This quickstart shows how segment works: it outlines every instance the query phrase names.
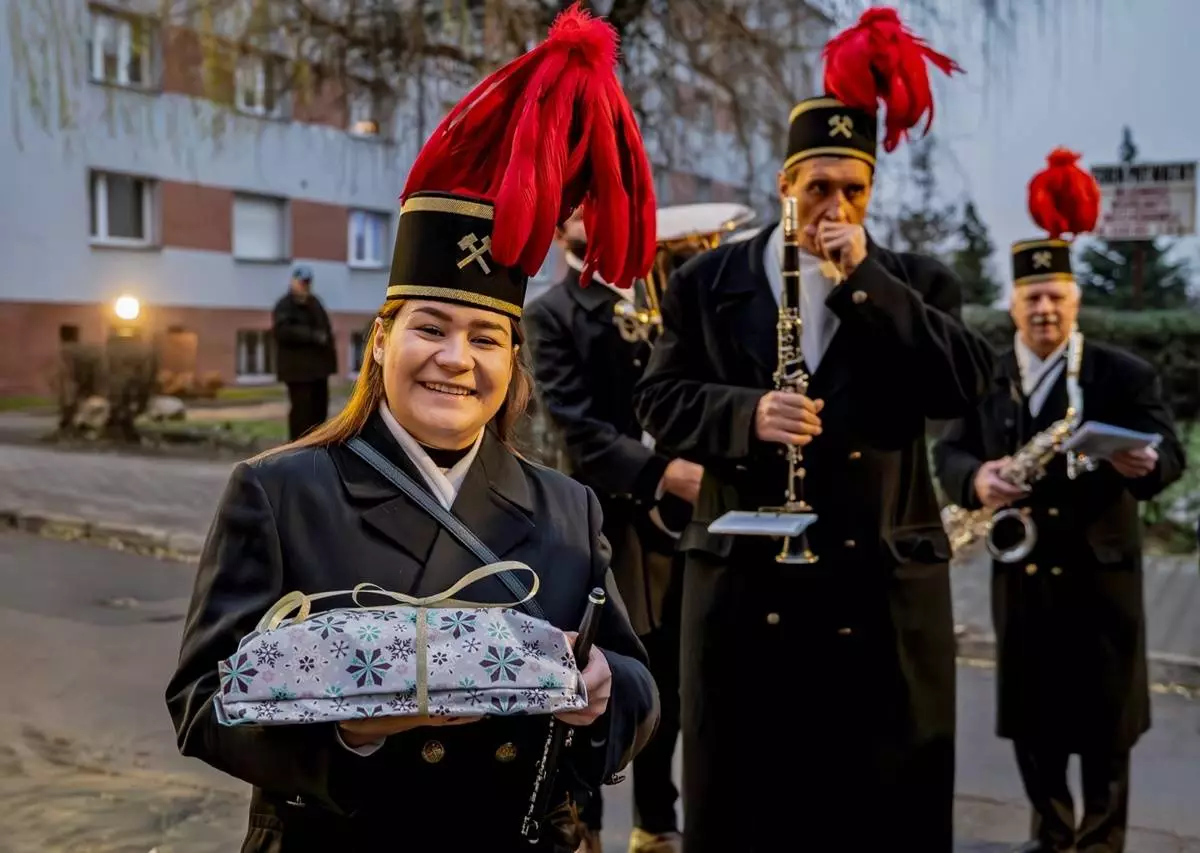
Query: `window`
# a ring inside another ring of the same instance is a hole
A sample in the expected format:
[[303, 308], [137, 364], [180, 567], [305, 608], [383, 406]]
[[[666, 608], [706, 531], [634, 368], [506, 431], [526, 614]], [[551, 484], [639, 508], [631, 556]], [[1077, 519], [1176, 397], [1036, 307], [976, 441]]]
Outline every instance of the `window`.
[[93, 10], [89, 49], [90, 63], [90, 76], [93, 81], [133, 87], [147, 87], [151, 85], [151, 31], [147, 22], [141, 19], [121, 17]]
[[236, 72], [236, 83], [235, 102], [237, 109], [245, 113], [265, 117], [278, 117], [282, 112], [279, 97], [282, 70], [281, 63], [277, 58], [253, 54], [244, 54], [239, 57]]
[[285, 238], [285, 202], [280, 199], [259, 196], [237, 195], [234, 200], [233, 223], [233, 256], [238, 260], [261, 261], [281, 261], [286, 259], [288, 253]]
[[240, 381], [269, 381], [274, 379], [275, 369], [275, 352], [273, 339], [270, 330], [238, 330], [236, 334], [236, 375]]
[[78, 326], [73, 324], [64, 324], [59, 326], [59, 337], [60, 343], [78, 343], [80, 338]]
[[380, 126], [377, 118], [374, 99], [369, 91], [360, 91], [350, 97], [348, 113], [348, 131], [351, 135], [361, 137], [374, 137], [380, 134]]
[[347, 373], [352, 378], [356, 378], [363, 363], [367, 339], [367, 333], [363, 331], [355, 331], [350, 334], [347, 367]]
[[389, 224], [389, 217], [385, 214], [359, 210], [355, 210], [350, 213], [349, 224], [349, 265], [356, 268], [382, 268], [385, 262], [384, 255], [387, 242], [386, 235]]
[[90, 178], [90, 234], [93, 242], [118, 245], [148, 245], [151, 241], [152, 203], [152, 184], [148, 179], [126, 175], [92, 171]]

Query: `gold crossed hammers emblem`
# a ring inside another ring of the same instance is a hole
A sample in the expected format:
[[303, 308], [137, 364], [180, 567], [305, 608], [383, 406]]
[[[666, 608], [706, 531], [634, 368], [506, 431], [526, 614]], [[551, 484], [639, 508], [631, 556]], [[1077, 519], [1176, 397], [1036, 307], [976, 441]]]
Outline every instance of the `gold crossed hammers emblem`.
[[491, 247], [491, 236], [486, 236], [481, 240], [473, 233], [469, 233], [457, 242], [459, 247], [469, 253], [457, 262], [457, 268], [464, 269], [473, 262], [477, 262], [485, 274], [490, 274], [491, 270], [484, 255]]
[[830, 137], [842, 135], [849, 140], [852, 136], [853, 126], [853, 121], [851, 117], [847, 115], [834, 115], [829, 118], [828, 122], [830, 127]]
[[1052, 261], [1052, 255], [1050, 251], [1046, 250], [1042, 250], [1034, 253], [1032, 259], [1034, 269], [1050, 268]]

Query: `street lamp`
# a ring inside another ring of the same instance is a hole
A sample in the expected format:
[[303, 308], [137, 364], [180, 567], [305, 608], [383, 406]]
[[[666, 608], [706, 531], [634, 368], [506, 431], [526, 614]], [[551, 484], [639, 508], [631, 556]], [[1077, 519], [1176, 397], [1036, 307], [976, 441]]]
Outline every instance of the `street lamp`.
[[127, 322], [136, 321], [140, 314], [140, 302], [136, 297], [126, 294], [117, 298], [114, 304], [114, 313], [118, 318]]

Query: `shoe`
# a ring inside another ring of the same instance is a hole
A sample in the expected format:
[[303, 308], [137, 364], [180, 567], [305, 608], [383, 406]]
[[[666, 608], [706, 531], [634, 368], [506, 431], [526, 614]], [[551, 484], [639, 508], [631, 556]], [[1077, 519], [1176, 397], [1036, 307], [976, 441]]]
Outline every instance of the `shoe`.
[[682, 838], [678, 833], [653, 834], [640, 829], [635, 828], [630, 838], [628, 853], [680, 853]]
[[1050, 844], [1037, 841], [1030, 841], [1013, 849], [1012, 853], [1075, 853], [1074, 846], [1066, 848], [1057, 848]]

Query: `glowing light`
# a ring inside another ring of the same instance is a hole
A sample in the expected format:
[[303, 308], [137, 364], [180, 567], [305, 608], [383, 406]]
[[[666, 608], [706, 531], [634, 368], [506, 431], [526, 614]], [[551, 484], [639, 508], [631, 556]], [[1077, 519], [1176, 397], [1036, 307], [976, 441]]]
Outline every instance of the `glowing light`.
[[140, 303], [138, 299], [129, 295], [122, 295], [114, 302], [114, 312], [119, 319], [127, 321], [132, 321], [137, 319], [140, 314]]

